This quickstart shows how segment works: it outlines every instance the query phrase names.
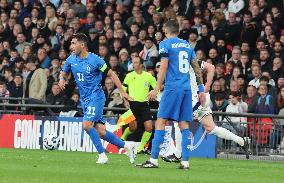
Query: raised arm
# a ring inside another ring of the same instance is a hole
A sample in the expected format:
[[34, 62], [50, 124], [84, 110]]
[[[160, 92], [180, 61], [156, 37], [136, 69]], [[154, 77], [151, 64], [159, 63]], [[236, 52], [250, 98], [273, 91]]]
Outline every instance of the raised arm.
[[199, 92], [204, 92], [204, 87], [203, 82], [202, 71], [200, 67], [197, 59], [193, 59], [191, 62], [191, 65], [195, 73], [196, 77], [196, 81], [198, 86]]
[[207, 80], [205, 86], [205, 93], [208, 93], [210, 90], [210, 88], [212, 84], [215, 72], [215, 66], [207, 62], [201, 62], [205, 65], [203, 65], [204, 68], [207, 72]]

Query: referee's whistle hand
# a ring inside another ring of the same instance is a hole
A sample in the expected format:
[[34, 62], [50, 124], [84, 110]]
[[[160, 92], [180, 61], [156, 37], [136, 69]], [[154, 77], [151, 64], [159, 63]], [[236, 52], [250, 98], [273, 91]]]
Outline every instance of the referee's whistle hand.
[[156, 98], [158, 92], [155, 90], [151, 90], [148, 95], [148, 97], [149, 101], [153, 101], [157, 99]]

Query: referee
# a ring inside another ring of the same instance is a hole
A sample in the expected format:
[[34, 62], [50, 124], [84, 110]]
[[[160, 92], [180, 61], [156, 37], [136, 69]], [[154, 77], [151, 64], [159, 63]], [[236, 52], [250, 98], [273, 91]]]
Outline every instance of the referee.
[[150, 107], [148, 101], [148, 94], [151, 88], [155, 88], [156, 84], [156, 79], [149, 73], [144, 71], [143, 60], [139, 57], [134, 57], [132, 61], [134, 71], [127, 74], [124, 80], [123, 84], [126, 88], [128, 92], [129, 96], [134, 100], [129, 102], [130, 108], [136, 120], [128, 124], [130, 126], [125, 129], [121, 138], [121, 139], [126, 140], [128, 136], [134, 132], [137, 128], [137, 123], [144, 123], [145, 130], [142, 136], [140, 145], [137, 150], [137, 153], [141, 153], [144, 149], [144, 145], [145, 146], [149, 140], [152, 134], [152, 116], [150, 111]]

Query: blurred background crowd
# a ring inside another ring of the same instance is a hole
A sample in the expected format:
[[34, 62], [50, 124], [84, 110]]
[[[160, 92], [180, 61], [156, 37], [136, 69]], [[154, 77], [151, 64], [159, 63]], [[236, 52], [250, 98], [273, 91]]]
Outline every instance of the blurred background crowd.
[[[160, 67], [158, 51], [159, 43], [165, 38], [162, 29], [164, 22], [171, 19], [177, 20], [180, 26], [180, 33], [179, 37], [188, 41], [196, 51], [197, 59], [212, 63], [215, 67], [216, 71], [211, 90], [212, 110], [239, 113], [278, 114], [284, 106], [284, 69], [283, 65], [284, 53], [284, 31], [283, 0], [138, 0], [89, 0], [85, 1], [77, 0], [0, 0], [0, 97], [20, 97], [31, 98], [33, 102], [42, 102], [50, 104], [62, 104], [76, 108], [80, 105], [78, 92], [72, 74], [69, 76], [67, 90], [61, 91], [57, 83], [60, 70], [69, 54], [70, 38], [74, 33], [84, 33], [90, 38], [89, 51], [97, 54], [104, 59], [110, 68], [116, 72], [122, 82], [126, 74], [133, 70], [132, 63], [132, 58], [139, 55], [144, 61], [144, 69], [156, 77]], [[111, 78], [105, 77], [102, 84], [107, 99], [105, 107], [124, 107], [124, 103], [119, 93], [115, 88]], [[233, 121], [239, 122], [248, 119], [232, 118]], [[1, 102], [13, 102], [7, 100]]]

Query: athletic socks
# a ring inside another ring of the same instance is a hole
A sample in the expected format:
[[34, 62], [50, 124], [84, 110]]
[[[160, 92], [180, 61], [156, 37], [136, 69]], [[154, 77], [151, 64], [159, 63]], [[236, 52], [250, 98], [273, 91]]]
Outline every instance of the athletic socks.
[[121, 139], [125, 141], [129, 135], [133, 133], [134, 132], [131, 132], [129, 127], [127, 127], [124, 131], [121, 137]]
[[165, 130], [155, 130], [154, 139], [152, 141], [151, 159], [158, 159], [160, 149], [160, 145], [162, 144], [164, 140]]
[[123, 141], [114, 134], [106, 130], [106, 133], [104, 137], [102, 138], [105, 140], [112, 144], [113, 144], [120, 148], [124, 148], [125, 144], [125, 142]]
[[244, 146], [244, 142], [243, 138], [242, 138], [238, 136], [226, 129], [221, 127], [215, 126], [215, 128], [208, 134], [212, 134], [215, 135], [220, 138], [228, 140], [231, 140], [235, 142], [241, 146]]
[[190, 151], [188, 147], [189, 147], [190, 143], [190, 132], [188, 128], [186, 129], [181, 130], [182, 138], [182, 143], [181, 141], [182, 149], [182, 161], [188, 161], [189, 159], [189, 151]]
[[181, 154], [182, 150], [181, 143], [182, 137], [180, 129], [177, 123], [175, 125], [175, 140], [176, 146], [175, 151], [175, 155], [177, 158], [181, 158]]
[[91, 139], [99, 154], [104, 153], [105, 151], [105, 150], [101, 142], [100, 136], [99, 135], [97, 131], [93, 126], [92, 128], [87, 131], [86, 131], [88, 135], [89, 135]]
[[150, 132], [144, 131], [143, 136], [142, 134], [141, 142], [137, 150], [137, 152], [142, 152], [140, 151], [144, 150], [144, 146], [146, 145], [150, 138], [152, 134], [152, 132]]

